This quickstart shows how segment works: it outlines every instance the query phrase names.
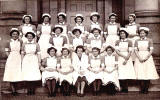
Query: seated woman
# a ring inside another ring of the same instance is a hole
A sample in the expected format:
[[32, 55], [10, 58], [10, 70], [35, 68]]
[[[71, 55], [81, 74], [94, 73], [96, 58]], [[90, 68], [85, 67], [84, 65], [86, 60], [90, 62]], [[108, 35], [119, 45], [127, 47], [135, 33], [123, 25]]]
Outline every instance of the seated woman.
[[56, 83], [58, 80], [57, 64], [57, 59], [56, 54], [57, 50], [53, 47], [49, 47], [47, 51], [49, 55], [49, 57], [44, 58], [42, 61], [41, 72], [42, 70], [42, 83], [44, 87], [46, 85], [49, 92], [48, 91], [48, 95], [49, 97], [56, 96], [55, 90], [56, 88]]
[[67, 48], [69, 47], [63, 47], [62, 50], [62, 55], [59, 60], [59, 64], [57, 69], [59, 73], [59, 78], [60, 84], [62, 87], [62, 91], [64, 96], [70, 96], [70, 85], [72, 84], [73, 80], [72, 74], [73, 76], [72, 71], [73, 73], [72, 61], [69, 49]]
[[109, 45], [110, 46], [107, 46], [105, 50], [107, 53], [105, 56], [104, 60], [105, 59], [104, 63], [105, 61], [105, 66], [103, 74], [103, 79], [102, 81], [105, 86], [106, 86], [107, 90], [107, 94], [114, 95], [115, 95], [116, 91], [121, 89], [120, 88], [118, 77], [118, 58], [116, 54], [114, 53], [114, 49], [113, 47]]
[[92, 50], [92, 54], [89, 58], [89, 62], [90, 66], [88, 68], [89, 72], [88, 79], [89, 84], [93, 83], [93, 89], [94, 87], [93, 94], [94, 96], [99, 95], [100, 89], [102, 83], [103, 77], [104, 60], [100, 55], [100, 49], [96, 47], [95, 46]]
[[88, 69], [88, 56], [83, 52], [85, 51], [82, 45], [80, 45], [76, 47], [75, 53], [73, 53], [72, 60], [73, 61], [72, 64], [74, 68], [73, 80], [73, 84], [77, 87], [77, 96], [82, 96], [80, 97], [84, 96], [84, 91], [87, 80], [86, 78], [87, 78], [88, 71], [87, 67]]

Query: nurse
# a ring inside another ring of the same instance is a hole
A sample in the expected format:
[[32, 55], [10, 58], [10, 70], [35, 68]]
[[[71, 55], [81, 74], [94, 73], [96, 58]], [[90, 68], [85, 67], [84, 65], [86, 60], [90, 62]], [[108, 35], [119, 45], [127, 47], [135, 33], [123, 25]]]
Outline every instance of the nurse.
[[[36, 26], [32, 24], [32, 16], [30, 15], [24, 15], [22, 18], [22, 20], [23, 24], [19, 26], [20, 36], [21, 40], [22, 38], [23, 43], [27, 42], [27, 37], [26, 39], [25, 34], [28, 32], [32, 32], [36, 35]], [[34, 39], [36, 42], [36, 36], [35, 39]]]
[[80, 45], [76, 47], [75, 52], [74, 54], [73, 52], [72, 60], [72, 64], [74, 69], [73, 76], [73, 85], [75, 85], [77, 89], [77, 96], [83, 97], [85, 93], [84, 92], [85, 87], [87, 82], [88, 74], [88, 68], [87, 70], [88, 66], [88, 57], [85, 53], [84, 47], [81, 45]]
[[117, 14], [113, 13], [112, 12], [109, 16], [109, 23], [106, 23], [104, 28], [104, 32], [105, 36], [104, 34], [105, 38], [105, 43], [109, 44], [110, 45], [115, 46], [115, 43], [118, 39], [119, 41], [118, 33], [120, 28], [120, 24], [118, 23], [116, 23]]
[[133, 66], [132, 60], [131, 58], [131, 54], [133, 50], [132, 51], [133, 47], [132, 49], [132, 43], [131, 41], [127, 39], [128, 35], [127, 30], [126, 32], [126, 28], [121, 28], [119, 32], [120, 39], [116, 41], [116, 52], [118, 55], [118, 69], [120, 84], [121, 88], [121, 92], [128, 93], [128, 80], [132, 79], [136, 79], [135, 70]]
[[43, 59], [49, 56], [47, 52], [47, 49], [52, 46], [51, 45], [49, 42], [50, 36], [51, 38], [51, 34], [53, 27], [54, 26], [50, 24], [51, 18], [51, 17], [48, 13], [44, 13], [42, 16], [42, 24], [39, 24], [37, 28], [37, 35], [39, 38], [38, 44], [40, 45], [41, 59]]
[[135, 66], [136, 76], [140, 83], [140, 93], [141, 93], [147, 94], [148, 93], [148, 89], [150, 84], [150, 80], [154, 80], [159, 79], [153, 59], [152, 55], [153, 49], [153, 44], [152, 39], [151, 39], [147, 37], [149, 33], [149, 28], [145, 27], [140, 27], [139, 29], [139, 33], [140, 39], [136, 40], [135, 45], [135, 51], [136, 55]]
[[[139, 31], [140, 24], [137, 24], [136, 21], [136, 15], [134, 14], [129, 14], [128, 21], [129, 19], [129, 24], [128, 24], [125, 26], [129, 35], [128, 34], [128, 39], [132, 41], [132, 46], [134, 49], [134, 46], [135, 40], [139, 39], [138, 31]], [[132, 56], [131, 54], [132, 58], [133, 63], [135, 60], [135, 56], [136, 58], [135, 53], [136, 52], [132, 52]]]

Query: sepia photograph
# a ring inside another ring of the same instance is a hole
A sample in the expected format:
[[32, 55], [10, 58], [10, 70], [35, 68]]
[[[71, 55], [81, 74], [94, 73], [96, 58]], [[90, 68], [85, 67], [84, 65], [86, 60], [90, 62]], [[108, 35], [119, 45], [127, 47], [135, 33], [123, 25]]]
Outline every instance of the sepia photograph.
[[0, 100], [160, 100], [160, 21], [160, 0], [0, 0]]

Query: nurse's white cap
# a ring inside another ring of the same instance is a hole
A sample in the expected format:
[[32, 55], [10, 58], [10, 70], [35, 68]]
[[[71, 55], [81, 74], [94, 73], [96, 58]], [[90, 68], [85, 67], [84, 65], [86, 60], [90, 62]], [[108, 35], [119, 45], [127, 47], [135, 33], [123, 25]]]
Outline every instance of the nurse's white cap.
[[63, 49], [64, 48], [69, 49], [70, 46], [67, 44], [63, 44], [65, 45], [61, 48]]
[[58, 16], [62, 15], [66, 17], [66, 14], [64, 12], [60, 12], [59, 11]]
[[30, 15], [25, 15], [21, 18], [24, 19], [26, 17], [30, 17], [32, 20], [32, 16]]
[[137, 16], [133, 13], [131, 14], [128, 15], [130, 16], [134, 16], [135, 17]]
[[11, 28], [11, 31], [15, 30], [18, 31], [18, 28]]
[[51, 15], [47, 13], [44, 13], [42, 16], [42, 17], [47, 16], [50, 18], [51, 18]]
[[151, 30], [149, 28], [145, 27], [140, 27], [139, 30], [140, 32], [140, 30], [144, 30], [149, 32]]
[[76, 14], [76, 17], [82, 17], [83, 19], [83, 15], [81, 14]]
[[97, 15], [99, 16], [99, 13], [97, 12], [92, 12], [90, 15], [90, 16]]
[[109, 16], [109, 17], [112, 16], [116, 16], [118, 15], [114, 13], [110, 13]]

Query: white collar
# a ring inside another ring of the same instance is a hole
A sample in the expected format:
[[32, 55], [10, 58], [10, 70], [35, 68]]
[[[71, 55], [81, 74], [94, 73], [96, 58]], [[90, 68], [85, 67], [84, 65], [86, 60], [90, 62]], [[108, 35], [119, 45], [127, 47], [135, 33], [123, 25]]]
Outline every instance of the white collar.
[[83, 26], [82, 22], [81, 24], [76, 23], [76, 26]]
[[19, 39], [13, 40], [15, 39], [11, 39], [11, 42], [17, 42], [18, 40]]
[[66, 23], [64, 22], [59, 22], [60, 25], [64, 25]]
[[49, 26], [49, 23], [45, 24], [46, 23], [42, 23], [42, 25], [47, 26]]
[[94, 39], [100, 39], [101, 38], [100, 34], [98, 37], [93, 36]]
[[134, 22], [131, 23], [129, 23], [130, 26], [133, 25], [137, 24]]
[[121, 39], [121, 42], [123, 42], [127, 41], [127, 38], [123, 39]]
[[114, 25], [117, 23], [115, 22], [111, 23], [113, 22], [109, 22], [109, 24]]
[[101, 58], [100, 57], [100, 56], [99, 54], [96, 58], [92, 53], [92, 58], [95, 59]]
[[70, 58], [69, 55], [68, 56], [64, 57], [66, 56], [62, 56], [63, 59]]
[[51, 57], [49, 54], [48, 58], [56, 58], [56, 56]]
[[30, 43], [27, 39], [27, 44], [34, 44], [35, 43], [33, 39]]
[[140, 40], [146, 40], [148, 38], [146, 37], [144, 38], [140, 38]]
[[91, 24], [96, 25], [100, 24], [97, 22], [96, 23], [92, 21]]
[[31, 24], [24, 24], [24, 26], [31, 26]]

